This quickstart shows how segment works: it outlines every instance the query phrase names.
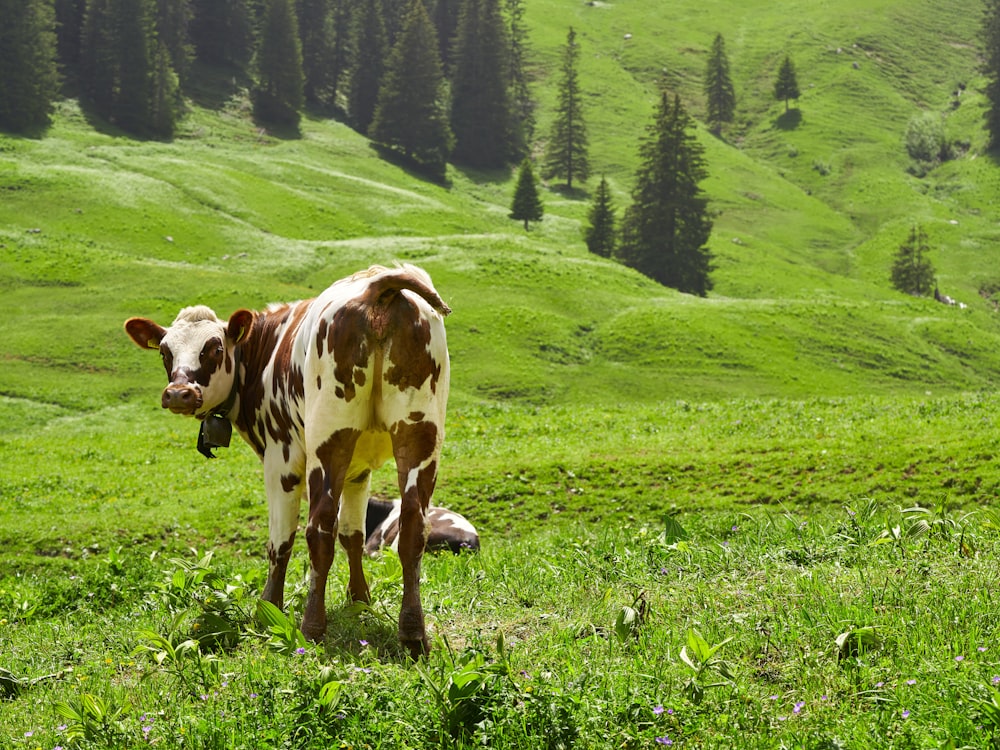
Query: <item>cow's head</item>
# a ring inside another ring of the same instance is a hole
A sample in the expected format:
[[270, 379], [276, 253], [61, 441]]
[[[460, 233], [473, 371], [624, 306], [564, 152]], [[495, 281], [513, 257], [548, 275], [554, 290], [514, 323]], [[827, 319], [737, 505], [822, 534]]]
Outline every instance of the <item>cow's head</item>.
[[168, 384], [162, 394], [162, 407], [176, 413], [190, 415], [203, 419], [224, 403], [232, 391], [235, 380], [237, 364], [234, 352], [237, 345], [247, 337], [253, 322], [253, 313], [247, 310], [237, 310], [225, 324], [209, 307], [197, 306], [182, 309], [169, 328], [165, 328], [146, 318], [131, 318], [125, 322], [125, 331], [140, 348], [156, 350], [160, 353], [168, 378]]

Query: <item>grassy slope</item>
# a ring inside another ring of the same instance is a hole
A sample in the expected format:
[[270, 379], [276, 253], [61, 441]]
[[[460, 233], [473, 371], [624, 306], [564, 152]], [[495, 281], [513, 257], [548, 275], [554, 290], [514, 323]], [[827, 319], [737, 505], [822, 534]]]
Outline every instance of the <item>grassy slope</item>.
[[[605, 399], [654, 402], [665, 399], [973, 389], [988, 388], [1000, 362], [1000, 325], [978, 288], [996, 280], [990, 207], [1000, 186], [992, 161], [982, 155], [981, 100], [971, 85], [955, 111], [949, 108], [956, 81], [976, 83], [972, 41], [978, 20], [957, 4], [884, 2], [866, 10], [795, 2], [725, 14], [695, 2], [673, 4], [669, 14], [644, 4], [589, 5], [541, 0], [528, 6], [540, 101], [539, 136], [549, 127], [554, 80], [547, 72], [559, 55], [568, 22], [579, 27], [595, 171], [609, 174], [623, 208], [662, 72], [697, 116], [702, 110], [700, 79], [706, 48], [716, 30], [725, 34], [740, 101], [740, 119], [721, 141], [702, 133], [712, 177], [705, 184], [718, 214], [711, 245], [717, 255], [716, 292], [708, 301], [691, 299], [659, 287], [615, 264], [588, 256], [579, 238], [587, 197], [548, 193], [546, 220], [528, 235], [506, 217], [510, 176], [452, 171], [450, 189], [432, 185], [375, 158], [365, 141], [337, 122], [309, 120], [300, 140], [277, 140], [254, 130], [238, 97], [218, 111], [194, 109], [173, 144], [139, 142], [93, 130], [71, 102], [61, 106], [54, 128], [40, 141], [3, 137], [0, 145], [3, 318], [0, 322], [0, 393], [38, 405], [4, 402], [3, 411], [43, 421], [53, 408], [91, 408], [150, 391], [151, 364], [125, 343], [118, 326], [131, 313], [167, 319], [183, 304], [204, 300], [226, 314], [237, 307], [311, 295], [331, 280], [370, 262], [411, 259], [427, 266], [456, 312], [450, 327], [457, 403], [496, 396], [540, 403]], [[895, 294], [885, 282], [890, 258], [913, 220], [927, 225], [943, 290], [971, 305], [961, 311]], [[907, 119], [924, 108], [948, 114], [949, 135], [972, 143], [968, 154], [921, 181], [907, 175], [902, 139]], [[775, 61], [787, 50], [796, 60], [804, 96], [790, 116], [769, 96]]]

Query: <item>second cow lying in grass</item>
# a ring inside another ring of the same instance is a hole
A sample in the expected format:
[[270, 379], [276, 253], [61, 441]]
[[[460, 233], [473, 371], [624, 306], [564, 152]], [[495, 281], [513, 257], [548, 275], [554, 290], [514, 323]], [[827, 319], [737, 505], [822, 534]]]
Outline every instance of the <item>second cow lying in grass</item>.
[[[473, 525], [460, 514], [441, 507], [429, 507], [426, 512], [426, 522], [427, 532], [425, 550], [448, 550], [457, 554], [463, 550], [478, 551], [480, 547], [479, 535]], [[365, 553], [369, 556], [374, 556], [385, 546], [397, 551], [401, 503], [398, 499], [393, 501], [369, 499], [366, 521], [366, 536]]]

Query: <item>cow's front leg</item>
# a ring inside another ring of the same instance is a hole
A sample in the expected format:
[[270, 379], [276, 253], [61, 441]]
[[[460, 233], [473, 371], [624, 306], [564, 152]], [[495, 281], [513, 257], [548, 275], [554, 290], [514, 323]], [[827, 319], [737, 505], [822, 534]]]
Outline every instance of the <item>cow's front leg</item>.
[[306, 536], [310, 558], [310, 581], [301, 630], [308, 639], [319, 642], [325, 637], [326, 623], [325, 593], [329, 570], [333, 561], [338, 523], [339, 498], [343, 489], [345, 477], [360, 431], [350, 428], [344, 428], [335, 432], [319, 445], [308, 458], [306, 480], [309, 499], [309, 518], [306, 530]]
[[347, 553], [349, 564], [349, 573], [348, 596], [352, 602], [370, 603], [370, 591], [364, 575], [362, 562], [364, 553], [367, 506], [370, 492], [370, 470], [365, 469], [359, 476], [346, 478], [339, 513], [339, 541]]
[[262, 598], [283, 609], [283, 596], [287, 567], [298, 526], [302, 483], [301, 474], [292, 469], [278, 450], [275, 455], [267, 455], [264, 460], [269, 516], [269, 540], [267, 546], [269, 571]]
[[427, 421], [412, 423], [401, 420], [390, 430], [401, 495], [400, 528], [398, 539], [398, 549], [403, 575], [403, 594], [399, 620], [399, 639], [409, 650], [412, 658], [416, 659], [430, 652], [420, 595], [421, 562], [427, 538], [426, 513], [436, 483], [437, 461], [442, 436], [434, 423]]

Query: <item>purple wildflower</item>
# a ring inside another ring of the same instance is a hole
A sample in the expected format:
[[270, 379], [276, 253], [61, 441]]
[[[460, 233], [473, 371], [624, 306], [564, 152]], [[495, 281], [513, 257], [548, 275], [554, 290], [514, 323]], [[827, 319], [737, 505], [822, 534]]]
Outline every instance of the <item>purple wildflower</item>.
[[662, 745], [669, 746], [673, 745], [673, 741], [667, 736], [662, 736], [655, 739], [656, 743]]
[[793, 709], [793, 713], [798, 714], [800, 713], [805, 704], [804, 700], [795, 703]]
[[911, 686], [916, 684], [916, 679], [910, 679], [909, 681], [908, 679], [906, 684]]
[[359, 644], [363, 647], [367, 647], [369, 644], [368, 640], [362, 639], [360, 641], [359, 639]]
[[294, 652], [299, 655], [303, 655], [307, 652], [306, 651], [305, 647], [298, 647]]
[[908, 709], [903, 709], [901, 713], [902, 718], [905, 719], [909, 718], [910, 714], [910, 710]]
[[656, 715], [661, 715], [664, 711], [664, 707], [661, 705], [656, 705], [653, 709], [653, 714]]

